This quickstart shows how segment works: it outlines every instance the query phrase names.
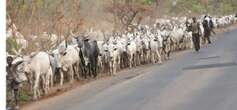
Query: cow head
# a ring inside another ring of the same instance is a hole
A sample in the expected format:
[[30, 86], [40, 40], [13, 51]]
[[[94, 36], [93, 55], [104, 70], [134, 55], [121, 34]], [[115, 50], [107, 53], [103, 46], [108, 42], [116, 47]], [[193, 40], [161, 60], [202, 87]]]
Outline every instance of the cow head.
[[55, 67], [59, 69], [60, 67], [61, 69], [61, 64], [59, 60], [60, 56], [58, 49], [55, 50], [48, 53], [50, 54], [48, 55], [52, 56], [52, 60], [55, 64]]
[[12, 56], [8, 56], [7, 59], [7, 63], [8, 65], [12, 65], [13, 60], [14, 60]]
[[84, 47], [83, 46], [83, 40], [79, 38], [80, 36], [74, 38], [76, 39], [79, 49], [80, 48]]
[[[17, 58], [13, 60], [12, 61], [10, 65], [10, 69], [12, 70], [11, 73], [8, 74], [11, 74], [16, 82], [20, 84], [21, 83], [25, 81], [27, 81], [27, 77], [25, 73], [26, 73], [25, 70], [25, 66], [24, 62], [25, 63], [23, 59], [19, 57], [20, 58]], [[11, 59], [9, 56], [8, 58], [8, 62], [9, 64]]]
[[115, 47], [114, 45], [113, 50], [116, 51], [117, 49], [116, 45]]

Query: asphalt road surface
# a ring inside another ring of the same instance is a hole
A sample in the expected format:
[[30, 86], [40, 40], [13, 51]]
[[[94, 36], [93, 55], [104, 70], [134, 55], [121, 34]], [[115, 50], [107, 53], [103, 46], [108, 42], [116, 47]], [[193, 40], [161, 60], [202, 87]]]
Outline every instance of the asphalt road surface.
[[193, 50], [189, 50], [176, 53], [171, 57], [173, 58], [161, 65], [151, 65], [138, 67], [134, 69], [121, 71], [118, 76], [100, 79], [74, 89], [59, 96], [42, 101], [36, 102], [24, 108], [27, 110], [237, 110], [237, 29], [216, 36], [219, 38], [211, 44], [201, 48], [200, 52], [194, 52]]

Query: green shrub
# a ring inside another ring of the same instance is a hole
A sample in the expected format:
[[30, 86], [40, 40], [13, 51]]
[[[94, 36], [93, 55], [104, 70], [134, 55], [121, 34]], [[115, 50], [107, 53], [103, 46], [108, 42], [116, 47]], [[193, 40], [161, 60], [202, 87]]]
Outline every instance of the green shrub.
[[30, 94], [28, 93], [26, 92], [28, 91], [21, 90], [19, 94], [19, 100], [22, 102], [26, 102], [30, 100], [31, 98]]
[[143, 3], [146, 5], [151, 5], [152, 4], [152, 0], [143, 0]]
[[199, 3], [196, 3], [192, 4], [192, 11], [197, 13], [201, 13], [204, 12], [205, 8], [204, 6], [203, 6]]
[[6, 51], [10, 54], [16, 54], [15, 51], [17, 51], [19, 49], [19, 45], [17, 43], [15, 39], [11, 38], [7, 38], [6, 43]]

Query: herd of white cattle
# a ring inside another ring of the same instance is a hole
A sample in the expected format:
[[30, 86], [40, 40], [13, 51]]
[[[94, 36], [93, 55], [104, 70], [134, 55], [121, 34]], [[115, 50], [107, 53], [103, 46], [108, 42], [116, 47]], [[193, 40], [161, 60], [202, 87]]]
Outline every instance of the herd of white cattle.
[[[121, 33], [105, 34], [104, 40], [100, 41], [79, 37], [71, 33], [71, 42], [65, 43], [65, 40], [53, 49], [46, 51], [33, 52], [29, 55], [6, 55], [14, 59], [12, 64], [17, 64], [16, 72], [18, 81], [21, 82], [28, 80], [33, 93], [33, 99], [37, 99], [43, 94], [41, 93], [47, 94], [50, 88], [54, 86], [57, 81], [61, 85], [63, 85], [66, 79], [73, 83], [75, 77], [82, 80], [83, 72], [90, 73], [87, 71], [83, 71], [83, 66], [86, 66], [94, 61], [97, 63], [89, 66], [97, 66], [88, 71], [94, 71], [96, 73], [107, 73], [111, 75], [116, 75], [116, 72], [124, 68], [130, 68], [145, 64], [151, 63], [156, 64], [156, 63], [160, 64], [170, 58], [170, 53], [174, 51], [192, 48], [192, 32], [187, 31], [187, 22], [191, 23], [192, 21], [186, 17], [173, 17], [168, 19], [167, 18], [163, 19], [159, 18], [152, 26], [144, 25], [138, 25], [133, 31]], [[21, 45], [21, 49], [26, 49], [28, 45], [28, 42], [20, 32], [18, 32], [16, 27], [9, 18], [6, 23], [13, 25], [7, 29], [7, 38], [15, 36], [17, 44]], [[226, 15], [228, 16], [216, 17], [211, 17], [215, 28], [222, 28], [237, 22], [237, 18], [236, 15]], [[56, 42], [57, 38], [57, 34], [47, 34], [45, 31], [44, 35], [49, 37], [52, 42]], [[200, 35], [203, 37], [204, 31], [202, 24], [203, 16], [198, 18], [201, 31]], [[85, 45], [84, 49], [88, 49], [90, 51], [82, 51], [83, 46], [79, 45]], [[86, 42], [91, 45], [89, 49], [86, 46]], [[63, 71], [56, 71], [59, 67]], [[91, 51], [92, 55], [87, 56]], [[86, 37], [91, 34], [84, 35]], [[79, 44], [81, 40], [83, 44]], [[56, 77], [57, 75], [61, 78]]]

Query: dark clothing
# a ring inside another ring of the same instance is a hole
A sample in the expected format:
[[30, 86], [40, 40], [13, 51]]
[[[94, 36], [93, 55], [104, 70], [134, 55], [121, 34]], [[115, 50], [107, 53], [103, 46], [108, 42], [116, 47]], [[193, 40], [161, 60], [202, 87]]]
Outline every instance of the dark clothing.
[[193, 22], [195, 23], [192, 23], [191, 27], [192, 33], [197, 34], [201, 33], [200, 32], [200, 28], [198, 23], [197, 22]]
[[9, 65], [9, 67], [8, 65], [6, 69], [7, 73], [7, 79], [10, 83], [10, 87], [15, 90], [19, 89], [19, 83], [20, 85], [19, 81], [16, 80], [16, 76], [14, 71], [12, 65]]
[[192, 35], [192, 39], [195, 50], [198, 51], [200, 50], [200, 39], [199, 34], [193, 33]]
[[198, 22], [193, 22], [191, 25], [192, 35], [192, 39], [194, 47], [196, 51], [199, 51], [200, 47], [200, 38], [199, 34], [200, 32], [200, 28]]
[[[7, 98], [14, 98], [15, 105], [18, 106], [18, 104], [19, 98], [18, 100], [19, 94], [19, 86], [20, 82], [16, 80], [16, 78], [13, 65], [9, 65], [6, 67], [7, 75], [7, 89], [8, 87], [7, 92]], [[13, 97], [11, 97], [11, 93], [13, 92]], [[10, 100], [12, 99], [10, 99], [8, 103], [12, 102]]]
[[207, 41], [210, 45], [211, 42], [210, 39], [211, 31], [209, 30], [205, 30], [204, 28], [204, 40], [205, 44]]
[[213, 30], [214, 26], [212, 20], [209, 21], [209, 22], [206, 20], [203, 21], [204, 33], [204, 43], [208, 42], [209, 45], [211, 42], [210, 40], [211, 32], [215, 33], [214, 32]]

